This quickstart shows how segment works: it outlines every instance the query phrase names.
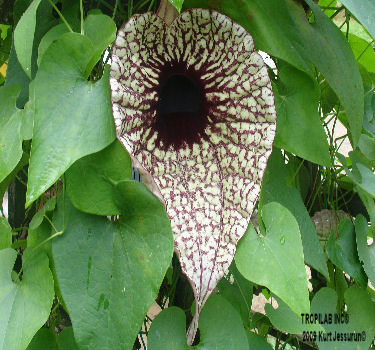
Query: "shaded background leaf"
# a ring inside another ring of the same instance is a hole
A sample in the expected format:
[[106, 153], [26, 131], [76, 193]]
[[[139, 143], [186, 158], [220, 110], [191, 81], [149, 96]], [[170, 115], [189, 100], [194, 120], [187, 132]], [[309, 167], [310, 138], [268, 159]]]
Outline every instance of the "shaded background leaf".
[[59, 350], [78, 350], [78, 347], [75, 341], [74, 337], [73, 328], [71, 327], [65, 327], [59, 335], [57, 339], [58, 347], [59, 345]]
[[234, 261], [233, 261], [229, 269], [229, 281], [227, 278], [223, 278], [219, 283], [217, 287], [220, 295], [224, 297], [237, 311], [240, 315], [242, 319], [243, 324], [247, 327], [249, 326], [250, 322], [252, 299], [253, 299], [253, 287], [252, 283], [244, 278], [239, 272]]
[[356, 246], [356, 241], [353, 223], [350, 220], [346, 219], [339, 223], [337, 228], [338, 232], [338, 238], [335, 240], [335, 234], [332, 232], [329, 238], [326, 249], [328, 257], [334, 264], [352, 277], [364, 287], [367, 285], [367, 279], [362, 266], [359, 261]]
[[54, 332], [47, 328], [41, 328], [35, 335], [26, 350], [39, 350], [43, 349], [54, 350], [58, 350], [58, 346], [56, 342], [56, 336]]

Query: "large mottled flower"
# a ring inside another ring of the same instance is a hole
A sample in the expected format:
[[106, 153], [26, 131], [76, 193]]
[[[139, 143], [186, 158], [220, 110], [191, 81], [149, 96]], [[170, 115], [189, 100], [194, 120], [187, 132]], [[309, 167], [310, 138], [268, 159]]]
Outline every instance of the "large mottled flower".
[[179, 257], [182, 269], [190, 281], [196, 297], [196, 313], [188, 333], [188, 342], [192, 343], [197, 328], [199, 312], [212, 291], [226, 272], [233, 259], [237, 243], [245, 232], [259, 194], [261, 182], [274, 137], [276, 117], [272, 90], [266, 67], [260, 55], [255, 51], [252, 37], [239, 25], [224, 15], [212, 10], [200, 9], [190, 9], [180, 15], [168, 24], [156, 14], [148, 13], [133, 16], [119, 31], [113, 49], [110, 77], [113, 111], [118, 137], [131, 156], [135, 167], [139, 169], [145, 182], [164, 204], [170, 219], [174, 236], [175, 251]]

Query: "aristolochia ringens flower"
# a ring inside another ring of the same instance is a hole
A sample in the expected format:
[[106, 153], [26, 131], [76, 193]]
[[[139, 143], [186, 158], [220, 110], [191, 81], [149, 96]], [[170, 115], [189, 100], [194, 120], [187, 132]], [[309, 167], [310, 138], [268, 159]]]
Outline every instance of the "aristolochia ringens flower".
[[163, 202], [170, 219], [174, 236], [175, 251], [179, 257], [182, 269], [189, 279], [195, 294], [196, 302], [196, 313], [188, 332], [188, 342], [192, 344], [198, 324], [198, 315], [205, 302], [232, 262], [238, 242], [245, 232], [259, 194], [262, 177], [270, 154], [275, 133], [276, 118], [273, 95], [266, 67], [260, 55], [255, 51], [252, 37], [239, 25], [224, 15], [212, 10], [200, 9], [190, 9], [168, 23], [156, 14], [150, 12], [134, 16], [119, 30], [113, 49], [110, 77], [113, 111], [118, 137], [131, 156], [135, 167], [139, 169], [146, 184]]

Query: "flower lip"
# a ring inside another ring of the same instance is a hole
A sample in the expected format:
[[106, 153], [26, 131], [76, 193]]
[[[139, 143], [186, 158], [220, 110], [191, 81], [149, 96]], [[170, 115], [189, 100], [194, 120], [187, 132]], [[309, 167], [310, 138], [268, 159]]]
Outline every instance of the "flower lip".
[[154, 107], [156, 111], [156, 116], [154, 125], [154, 129], [158, 134], [156, 142], [158, 146], [166, 150], [171, 146], [176, 150], [186, 146], [191, 147], [195, 143], [199, 143], [202, 138], [206, 139], [205, 129], [208, 125], [209, 121], [208, 115], [209, 109], [209, 104], [206, 98], [206, 93], [203, 80], [201, 79], [200, 72], [195, 70], [191, 67], [188, 68], [184, 62], [167, 62], [161, 69], [159, 77], [158, 100]]

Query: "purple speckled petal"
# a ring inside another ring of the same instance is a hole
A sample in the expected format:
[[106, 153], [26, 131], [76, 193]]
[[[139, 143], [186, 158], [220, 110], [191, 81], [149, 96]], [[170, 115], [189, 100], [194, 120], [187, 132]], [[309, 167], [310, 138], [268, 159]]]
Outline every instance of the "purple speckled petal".
[[[252, 37], [239, 25], [226, 16], [212, 10], [191, 9], [179, 15], [169, 27], [156, 14], [150, 13], [133, 16], [118, 33], [113, 50], [110, 78], [113, 111], [118, 137], [132, 157], [134, 166], [140, 169], [144, 179], [150, 188], [164, 203], [171, 222], [175, 243], [175, 250], [179, 257], [182, 269], [188, 277], [195, 293], [197, 308], [196, 314], [188, 333], [188, 341], [192, 342], [197, 328], [199, 312], [218, 282], [226, 272], [233, 259], [237, 243], [245, 232], [259, 194], [261, 182], [268, 158], [271, 152], [276, 126], [276, 115], [272, 90], [266, 67], [260, 55], [255, 51]], [[165, 74], [165, 67], [172, 71], [178, 67], [178, 72], [198, 80], [202, 87], [204, 95], [204, 114], [193, 123], [186, 123], [168, 140], [157, 127], [157, 109], [161, 80]], [[181, 143], [177, 141], [181, 131]]]

